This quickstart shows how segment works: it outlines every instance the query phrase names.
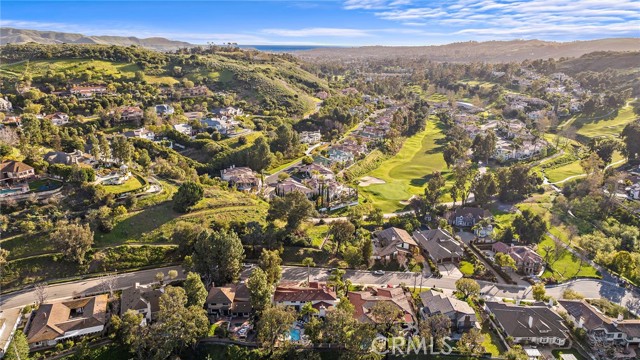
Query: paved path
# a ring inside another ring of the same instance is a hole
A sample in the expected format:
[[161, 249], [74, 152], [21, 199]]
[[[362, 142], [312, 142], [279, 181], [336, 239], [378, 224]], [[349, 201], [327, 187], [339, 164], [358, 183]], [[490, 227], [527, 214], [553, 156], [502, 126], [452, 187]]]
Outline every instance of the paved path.
[[[51, 285], [47, 287], [46, 294], [47, 301], [69, 298], [103, 291], [102, 278], [93, 278], [89, 279], [69, 282]], [[178, 280], [185, 277], [181, 266], [171, 266], [162, 268], [143, 270], [134, 272], [118, 274], [116, 280], [116, 284], [115, 289], [123, 289], [135, 285], [135, 283], [148, 284], [156, 282], [155, 276], [158, 272], [162, 272], [166, 275], [171, 270], [178, 270]], [[9, 308], [20, 307], [35, 303], [36, 298], [34, 289], [27, 289], [0, 296], [0, 308]]]
[[[278, 175], [283, 172], [287, 171], [296, 167], [302, 162], [302, 158], [294, 163], [266, 177], [265, 182], [268, 184], [274, 184], [278, 182]], [[305, 156], [310, 156], [310, 155], [313, 151], [314, 150], [320, 146], [321, 146], [327, 143], [324, 142], [320, 142], [320, 143], [315, 144], [307, 149], [305, 152]]]

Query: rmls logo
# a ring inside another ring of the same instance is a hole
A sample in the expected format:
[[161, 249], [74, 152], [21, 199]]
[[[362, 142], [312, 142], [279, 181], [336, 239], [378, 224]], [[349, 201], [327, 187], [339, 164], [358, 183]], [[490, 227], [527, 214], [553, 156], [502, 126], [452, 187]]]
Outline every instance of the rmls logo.
[[435, 350], [435, 339], [430, 337], [428, 342], [426, 337], [414, 337], [408, 340], [404, 337], [398, 337], [386, 338], [380, 335], [378, 335], [372, 342], [370, 351], [377, 354], [382, 355], [390, 354], [395, 355], [423, 354], [436, 355], [449, 355], [452, 351], [452, 347], [447, 343], [452, 339], [449, 337], [444, 337], [442, 341], [442, 348], [439, 350]]

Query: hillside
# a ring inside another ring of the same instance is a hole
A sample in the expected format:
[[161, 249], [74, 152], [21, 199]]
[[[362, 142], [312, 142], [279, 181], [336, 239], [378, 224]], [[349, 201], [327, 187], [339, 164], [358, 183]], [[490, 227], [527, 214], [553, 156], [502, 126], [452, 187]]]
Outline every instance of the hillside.
[[44, 31], [20, 29], [8, 28], [0, 28], [0, 45], [11, 44], [22, 44], [32, 42], [43, 44], [60, 44], [64, 43], [71, 44], [97, 44], [127, 46], [135, 45], [157, 50], [174, 50], [180, 48], [188, 47], [193, 45], [186, 42], [171, 40], [159, 37], [145, 38], [114, 36], [90, 36], [81, 34], [50, 31]]
[[12, 84], [27, 71], [37, 85], [51, 84], [54, 73], [64, 78], [53, 84], [57, 89], [66, 88], [68, 84], [90, 78], [92, 82], [102, 83], [119, 82], [132, 79], [140, 71], [148, 84], [176, 86], [188, 79], [196, 85], [205, 85], [212, 91], [222, 91], [236, 94], [238, 99], [246, 102], [244, 109], [255, 113], [259, 108], [266, 115], [287, 115], [299, 118], [313, 110], [317, 101], [312, 95], [322, 90], [328, 91], [327, 82], [303, 69], [295, 58], [289, 55], [266, 54], [253, 50], [225, 49], [197, 49], [183, 53], [163, 53], [140, 48], [118, 47], [104, 45], [68, 44], [55, 45], [35, 44], [11, 45], [2, 46], [0, 77], [10, 79]]
[[389, 59], [402, 57], [436, 61], [457, 62], [473, 62], [477, 61], [498, 63], [520, 61], [531, 59], [540, 59], [570, 57], [577, 57], [589, 53], [599, 51], [640, 51], [640, 38], [612, 38], [587, 41], [562, 42], [554, 42], [534, 40], [491, 41], [483, 42], [463, 42], [434, 46], [400, 46], [396, 47], [380, 46], [371, 46], [348, 48], [322, 48], [298, 52], [297, 55], [304, 59], [313, 60], [346, 59], [362, 59], [366, 58]]

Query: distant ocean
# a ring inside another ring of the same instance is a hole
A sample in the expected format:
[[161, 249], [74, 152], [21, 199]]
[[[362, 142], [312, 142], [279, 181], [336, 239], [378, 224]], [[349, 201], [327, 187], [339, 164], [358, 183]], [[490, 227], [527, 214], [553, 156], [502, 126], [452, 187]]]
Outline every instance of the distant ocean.
[[269, 52], [275, 52], [284, 53], [316, 49], [321, 48], [334, 48], [339, 46], [329, 46], [307, 45], [239, 45], [240, 48], [249, 49], [255, 49], [260, 51]]

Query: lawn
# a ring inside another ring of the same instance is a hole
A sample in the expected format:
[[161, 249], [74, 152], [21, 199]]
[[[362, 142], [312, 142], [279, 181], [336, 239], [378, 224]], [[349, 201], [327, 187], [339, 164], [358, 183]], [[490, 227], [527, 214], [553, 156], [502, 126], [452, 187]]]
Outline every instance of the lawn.
[[577, 160], [555, 168], [545, 170], [545, 174], [550, 182], [553, 183], [561, 181], [570, 177], [583, 174], [583, 170], [580, 164], [580, 160]]
[[124, 183], [119, 185], [102, 185], [106, 192], [115, 194], [116, 195], [133, 191], [140, 189], [143, 185], [144, 180], [142, 180], [139, 176], [135, 175], [130, 177], [131, 178]]
[[[574, 277], [582, 277], [601, 278], [601, 276], [597, 274], [597, 270], [587, 263], [585, 262], [581, 263], [580, 259], [567, 250], [562, 248], [557, 256], [550, 255], [549, 265], [543, 274], [541, 278], [554, 278], [560, 282], [568, 280]], [[542, 257], [546, 259], [547, 252], [546, 249], [547, 246], [551, 247], [552, 255], [555, 251], [556, 245], [550, 237], [546, 236], [538, 245], [537, 251]]]
[[27, 62], [24, 61], [11, 64], [6, 64], [0, 67], [4, 73], [9, 75], [14, 74], [22, 74], [28, 63], [29, 73], [36, 75], [40, 75], [44, 74], [49, 70], [56, 72], [70, 72], [78, 74], [89, 71], [107, 76], [116, 76], [133, 77], [135, 72], [142, 70], [138, 65], [134, 64], [101, 60], [79, 59], [58, 59], [54, 60], [39, 60]]
[[310, 224], [304, 228], [307, 234], [311, 239], [313, 247], [319, 249], [328, 233], [329, 229], [329, 225], [325, 224], [321, 225], [316, 225]]
[[639, 117], [633, 113], [633, 102], [628, 100], [627, 104], [614, 113], [612, 118], [605, 118], [597, 120], [593, 120], [589, 118], [577, 118], [572, 125], [578, 129], [577, 134], [591, 138], [603, 136], [612, 136], [617, 137], [626, 125]]
[[[384, 180], [385, 184], [374, 184], [364, 187], [359, 187], [360, 194], [377, 208], [386, 213], [394, 212], [402, 209], [407, 205], [400, 202], [406, 202], [414, 195], [422, 194], [429, 175], [434, 171], [442, 171], [448, 180], [449, 174], [442, 154], [445, 138], [443, 125], [435, 121], [428, 121], [424, 131], [407, 139], [398, 154], [382, 162], [378, 168], [365, 175]], [[443, 197], [442, 201], [449, 201], [448, 194]], [[447, 180], [449, 186], [451, 181]]]
[[563, 354], [572, 354], [579, 360], [585, 360], [585, 359], [577, 350], [573, 349], [554, 349], [553, 351], [552, 349], [552, 354], [554, 357], [554, 359], [561, 359], [560, 355]]

